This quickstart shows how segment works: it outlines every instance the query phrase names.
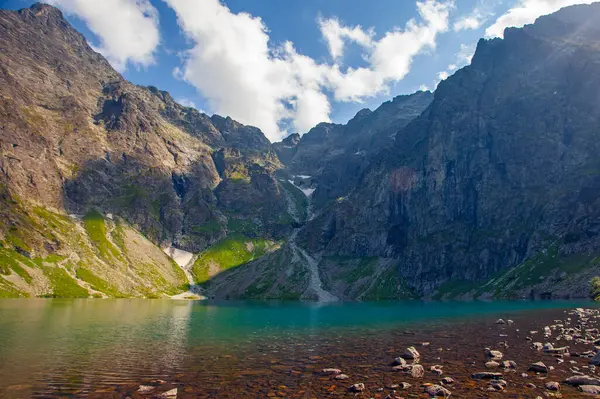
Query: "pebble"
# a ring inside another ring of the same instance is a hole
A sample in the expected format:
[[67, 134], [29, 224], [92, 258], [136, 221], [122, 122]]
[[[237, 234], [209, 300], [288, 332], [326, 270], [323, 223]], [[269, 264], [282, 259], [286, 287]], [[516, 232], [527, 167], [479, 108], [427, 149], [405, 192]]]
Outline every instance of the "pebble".
[[425, 372], [423, 366], [416, 364], [414, 365], [412, 365], [410, 373], [413, 378], [421, 378], [424, 376]]
[[553, 391], [560, 391], [560, 385], [558, 382], [550, 381], [545, 384], [546, 389]]
[[450, 396], [451, 392], [447, 389], [439, 385], [430, 384], [430, 385], [425, 385], [424, 390], [427, 394], [435, 397], [440, 396], [446, 398]]
[[503, 368], [512, 369], [516, 369], [517, 367], [517, 363], [514, 361], [510, 360], [506, 360], [502, 362], [502, 366]]
[[415, 348], [411, 346], [410, 348], [409, 346], [401, 357], [405, 359], [415, 360], [420, 358], [420, 354], [419, 353]]
[[137, 391], [138, 392], [143, 393], [147, 393], [152, 391], [156, 388], [154, 386], [142, 385], [140, 385]]
[[349, 390], [353, 392], [361, 392], [365, 390], [365, 386], [364, 383], [359, 383], [355, 384], [352, 384], [354, 385], [350, 386]]
[[566, 384], [578, 386], [579, 385], [591, 385], [600, 386], [600, 379], [595, 377], [591, 377], [586, 375], [577, 375], [567, 378], [565, 381]]
[[501, 365], [497, 362], [495, 361], [489, 361], [485, 363], [485, 367], [489, 369], [492, 368], [497, 368]]
[[507, 382], [503, 380], [494, 380], [489, 383], [489, 387], [493, 388], [496, 391], [501, 391], [505, 390], [506, 386], [507, 386]]
[[491, 350], [488, 348], [486, 348], [486, 357], [493, 361], [497, 361], [502, 359], [503, 355], [503, 353], [499, 351], [495, 350]]
[[334, 368], [324, 368], [326, 369], [322, 369], [322, 373], [325, 374], [333, 375], [340, 374], [342, 371], [340, 369]]
[[178, 389], [176, 388], [170, 390], [157, 395], [158, 398], [162, 398], [169, 399], [176, 398], [177, 396]]
[[405, 366], [407, 363], [405, 359], [401, 357], [397, 357], [392, 363], [393, 366]]
[[444, 377], [441, 381], [442, 384], [447, 385], [451, 385], [455, 383], [454, 379], [453, 379], [450, 377]]
[[497, 379], [502, 377], [503, 375], [502, 373], [494, 372], [478, 372], [473, 374], [472, 373], [472, 378], [477, 379]]
[[600, 386], [594, 385], [583, 385], [579, 386], [579, 388], [582, 392], [590, 394], [594, 394], [596, 395], [600, 394]]
[[542, 373], [548, 373], [548, 367], [542, 362], [538, 362], [531, 364], [528, 369], [530, 371]]
[[349, 379], [349, 376], [345, 374], [339, 374], [334, 377], [334, 378], [338, 380], [344, 380]]
[[497, 324], [506, 324], [506, 323], [503, 319], [499, 319], [494, 323]]

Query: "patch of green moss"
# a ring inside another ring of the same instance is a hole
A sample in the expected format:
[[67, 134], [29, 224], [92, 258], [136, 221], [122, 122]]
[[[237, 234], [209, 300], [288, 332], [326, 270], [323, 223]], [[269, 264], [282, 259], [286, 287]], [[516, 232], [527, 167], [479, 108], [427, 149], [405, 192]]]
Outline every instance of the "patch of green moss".
[[101, 257], [109, 261], [113, 259], [123, 260], [119, 250], [107, 239], [107, 231], [103, 215], [96, 211], [90, 211], [85, 216], [83, 220], [85, 228], [91, 240], [97, 249]]
[[59, 267], [41, 266], [42, 269], [49, 280], [52, 288], [52, 294], [48, 295], [45, 297], [68, 298], [85, 298], [89, 297], [88, 291], [82, 287], [78, 285], [76, 281], [63, 269]]
[[413, 291], [408, 288], [403, 280], [399, 277], [394, 269], [389, 269], [378, 276], [376, 281], [371, 286], [368, 291], [362, 295], [361, 299], [366, 300], [379, 300], [402, 299], [411, 299], [416, 297]]
[[32, 278], [23, 267], [22, 264], [29, 266], [33, 266], [30, 260], [24, 256], [12, 249], [0, 248], [0, 273], [6, 275], [11, 274], [11, 270], [13, 271], [22, 278], [28, 283], [32, 283]]
[[248, 174], [246, 170], [234, 170], [228, 173], [230, 174], [227, 177], [229, 182], [240, 184], [248, 184], [251, 182], [251, 178]]
[[111, 236], [112, 240], [119, 248], [122, 254], [127, 254], [127, 249], [125, 243], [125, 236], [124, 225], [121, 220], [117, 219], [115, 223], [115, 228], [111, 232]]
[[552, 274], [565, 272], [566, 276], [576, 274], [589, 267], [597, 267], [600, 263], [600, 254], [596, 253], [580, 253], [565, 257], [559, 255], [558, 250], [558, 246], [555, 244], [548, 248], [545, 252], [541, 252], [523, 262], [517, 266], [509, 270], [502, 270], [486, 284], [482, 286], [477, 290], [476, 295], [480, 295], [486, 292], [490, 292], [496, 297], [508, 297], [513, 296], [519, 290], [536, 285]]
[[29, 294], [20, 290], [11, 283], [7, 281], [0, 277], [0, 298], [12, 298], [29, 297]]
[[24, 231], [21, 229], [19, 229], [15, 226], [11, 226], [8, 230], [5, 237], [6, 241], [13, 247], [22, 249], [29, 252], [32, 250], [29, 245], [25, 243], [25, 238], [23, 237]]
[[461, 295], [474, 291], [481, 285], [477, 282], [462, 280], [451, 280], [444, 283], [438, 288], [436, 293], [432, 298], [437, 300], [441, 299], [454, 299]]
[[241, 299], [266, 299], [266, 294], [272, 287], [275, 282], [276, 277], [274, 273], [268, 273], [261, 278], [256, 280], [251, 284], [249, 285], [241, 296], [240, 295]]
[[99, 291], [109, 296], [117, 298], [122, 298], [127, 296], [118, 291], [119, 290], [109, 283], [103, 279], [97, 276], [90, 270], [84, 267], [79, 266], [76, 271], [76, 277], [90, 284], [90, 285], [94, 290]]
[[360, 258], [357, 266], [353, 270], [348, 273], [344, 275], [344, 280], [350, 284], [355, 282], [361, 279], [371, 277], [375, 273], [376, 269], [377, 258]]
[[596, 301], [600, 300], [600, 277], [596, 276], [594, 277], [593, 277], [590, 283], [591, 285], [591, 297]]
[[280, 225], [285, 225], [283, 226], [292, 225], [297, 222], [296, 221], [293, 217], [293, 216], [286, 212], [279, 217], [279, 218], [276, 223]]
[[227, 229], [229, 234], [241, 234], [251, 236], [256, 234], [258, 230], [257, 226], [253, 222], [248, 220], [230, 217], [227, 224]]
[[137, 264], [136, 273], [145, 280], [151, 282], [150, 286], [138, 287], [138, 291], [146, 297], [161, 297], [160, 293], [164, 293], [168, 295], [174, 295], [185, 291], [189, 288], [185, 274], [177, 264], [173, 261], [172, 263], [173, 269], [177, 275], [177, 283], [172, 283], [168, 282], [155, 264], [149, 263], [138, 265]]
[[136, 184], [130, 184], [124, 186], [121, 195], [115, 198], [113, 201], [114, 204], [120, 207], [129, 207], [139, 202], [144, 202], [150, 197], [146, 189]]
[[270, 242], [262, 238], [249, 238], [239, 235], [235, 235], [226, 238], [202, 252], [192, 267], [192, 273], [196, 282], [203, 283], [209, 280], [211, 266], [215, 267], [220, 271], [239, 266], [264, 255], [269, 248]]
[[191, 229], [192, 233], [197, 234], [208, 234], [215, 233], [219, 232], [222, 228], [221, 224], [216, 220], [211, 220], [207, 222], [197, 226], [195, 226]]
[[377, 257], [359, 257], [337, 256], [329, 256], [324, 258], [325, 261], [336, 263], [339, 269], [343, 270], [343, 273], [339, 275], [336, 279], [340, 279], [348, 284], [352, 284], [364, 278], [371, 277], [376, 271]]

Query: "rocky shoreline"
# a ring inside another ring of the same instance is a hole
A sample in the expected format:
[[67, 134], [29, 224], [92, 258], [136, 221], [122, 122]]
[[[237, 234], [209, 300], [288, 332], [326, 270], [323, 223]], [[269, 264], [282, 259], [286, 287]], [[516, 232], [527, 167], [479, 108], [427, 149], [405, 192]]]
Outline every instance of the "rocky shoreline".
[[[420, 325], [399, 323], [394, 326], [353, 327], [344, 329], [301, 332], [292, 330], [275, 335], [258, 335], [242, 340], [191, 346], [177, 371], [125, 382], [104, 384], [93, 380], [85, 387], [69, 393], [69, 397], [148, 399], [153, 398], [355, 398], [371, 398], [386, 399], [447, 397], [472, 398], [580, 398], [600, 395], [600, 309], [568, 308], [521, 311], [482, 316], [429, 320]], [[35, 397], [61, 397], [68, 393], [64, 390], [56, 391], [56, 380], [43, 387], [34, 387]], [[15, 387], [10, 397], [21, 397]]]

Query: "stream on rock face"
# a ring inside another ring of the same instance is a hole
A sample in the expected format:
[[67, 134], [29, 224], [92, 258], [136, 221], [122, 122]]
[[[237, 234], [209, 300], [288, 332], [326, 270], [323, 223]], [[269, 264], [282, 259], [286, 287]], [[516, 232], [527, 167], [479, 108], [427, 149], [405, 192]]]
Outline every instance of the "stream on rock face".
[[[150, 398], [175, 389], [177, 398], [300, 398], [355, 397], [348, 389], [354, 384], [364, 384], [365, 389], [358, 397], [383, 399], [391, 394], [401, 397], [423, 397], [424, 383], [439, 384], [444, 377], [451, 377], [455, 382], [444, 386], [455, 397], [481, 398], [496, 397], [528, 398], [547, 397], [546, 382], [560, 382], [563, 397], [579, 397], [578, 388], [563, 382], [578, 372], [595, 377], [599, 374], [589, 363], [594, 340], [598, 335], [598, 305], [588, 301], [440, 302], [307, 303], [293, 302], [222, 302], [162, 300], [27, 299], [23, 300], [0, 300], [0, 397], [15, 398], [45, 397]], [[414, 377], [408, 370], [395, 370], [390, 364], [412, 345], [419, 353], [425, 375]], [[501, 351], [502, 359], [516, 362], [516, 368], [486, 368], [486, 348]], [[472, 378], [473, 373], [497, 372], [507, 384], [503, 392], [490, 391], [491, 380]], [[568, 354], [548, 353], [534, 348], [533, 342], [551, 343], [557, 348], [568, 346]], [[547, 374], [528, 371], [530, 364], [541, 361], [550, 369]], [[326, 368], [337, 368], [344, 377], [322, 372]], [[594, 308], [582, 313], [573, 312], [576, 307]], [[411, 384], [407, 389], [399, 390], [400, 383]], [[443, 375], [429, 369], [437, 365]], [[506, 324], [495, 323], [501, 317]]]
[[[292, 262], [299, 262], [307, 267], [309, 274], [309, 285], [303, 296], [304, 297], [315, 295], [318, 302], [328, 302], [337, 301], [338, 298], [323, 288], [323, 283], [321, 279], [318, 266], [319, 260], [310, 255], [307, 251], [300, 247], [296, 242], [296, 237], [302, 227], [297, 227], [291, 234], [286, 245], [289, 245], [293, 252], [293, 257]], [[313, 208], [311, 202], [312, 193], [316, 190], [313, 188], [307, 189], [297, 186], [292, 179], [289, 182], [303, 192], [307, 199], [307, 220], [311, 221], [314, 216]], [[311, 176], [299, 175], [301, 179], [310, 179]], [[297, 176], [291, 176], [294, 178]]]

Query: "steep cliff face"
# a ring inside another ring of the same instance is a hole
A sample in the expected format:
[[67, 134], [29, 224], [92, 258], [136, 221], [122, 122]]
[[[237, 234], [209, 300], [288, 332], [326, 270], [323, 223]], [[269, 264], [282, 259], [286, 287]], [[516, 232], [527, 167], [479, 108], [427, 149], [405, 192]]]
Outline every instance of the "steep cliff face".
[[[293, 220], [287, 212], [286, 200], [289, 194], [273, 173], [282, 166], [269, 142], [260, 130], [216, 115], [211, 117], [176, 103], [169, 94], [152, 87], [138, 87], [124, 80], [103, 57], [92, 50], [84, 38], [67, 23], [58, 9], [39, 3], [26, 10], [0, 12], [0, 183], [8, 199], [19, 204], [13, 211], [28, 218], [36, 205], [48, 209], [55, 214], [73, 214], [80, 218], [92, 212], [119, 217], [124, 223], [148, 237], [154, 245], [173, 246], [197, 253], [238, 230], [239, 225], [250, 222], [253, 226], [251, 234], [277, 240], [290, 233]], [[24, 235], [22, 246], [9, 241], [10, 232], [27, 228], [9, 220], [1, 226], [0, 241], [7, 250], [17, 251], [27, 246], [27, 256], [43, 258], [59, 253], [78, 252], [77, 245], [64, 237], [51, 239], [45, 233]], [[172, 263], [159, 251], [160, 262]]]
[[411, 95], [399, 96], [390, 101], [384, 103], [374, 111], [363, 109], [345, 125], [321, 123], [302, 136], [292, 135], [281, 142], [274, 145], [279, 157], [286, 165], [287, 171], [293, 175], [310, 176], [315, 190], [312, 196], [313, 206], [317, 209], [338, 198], [346, 195], [354, 189], [359, 177], [367, 170], [372, 162], [377, 162], [380, 151], [392, 144], [396, 133], [424, 111], [434, 98], [432, 92], [418, 92]]
[[[397, 259], [397, 273], [419, 295], [470, 293], [474, 295], [513, 295], [586, 294], [585, 286], [589, 275], [599, 271], [598, 260], [600, 217], [600, 180], [598, 159], [600, 123], [600, 28], [600, 4], [565, 8], [522, 29], [507, 29], [504, 40], [480, 41], [472, 63], [439, 85], [432, 103], [426, 111], [398, 134], [393, 150], [383, 154], [380, 162], [365, 173], [353, 194], [321, 214], [303, 231], [302, 238], [312, 252], [355, 257], [370, 256]], [[493, 278], [492, 282], [480, 290], [474, 288]]]

